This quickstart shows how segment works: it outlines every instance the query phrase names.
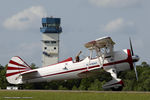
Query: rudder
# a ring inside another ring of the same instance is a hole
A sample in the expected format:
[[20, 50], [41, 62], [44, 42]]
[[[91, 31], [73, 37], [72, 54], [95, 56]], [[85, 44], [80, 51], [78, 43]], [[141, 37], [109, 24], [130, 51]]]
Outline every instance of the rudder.
[[20, 75], [21, 73], [26, 71], [31, 70], [30, 66], [21, 59], [20, 57], [16, 56], [14, 57], [12, 57], [8, 64], [7, 68], [6, 77], [7, 81], [12, 84], [22, 84], [22, 77]]

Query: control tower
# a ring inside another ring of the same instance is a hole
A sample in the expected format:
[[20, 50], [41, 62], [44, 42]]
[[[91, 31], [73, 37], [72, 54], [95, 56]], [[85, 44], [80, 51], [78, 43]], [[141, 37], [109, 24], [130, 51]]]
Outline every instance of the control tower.
[[59, 35], [62, 31], [62, 28], [60, 26], [61, 20], [60, 18], [46, 17], [44, 18], [42, 18], [42, 28], [41, 26], [40, 30], [42, 33], [42, 66], [45, 66], [50, 65], [56, 63], [58, 63], [59, 59]]

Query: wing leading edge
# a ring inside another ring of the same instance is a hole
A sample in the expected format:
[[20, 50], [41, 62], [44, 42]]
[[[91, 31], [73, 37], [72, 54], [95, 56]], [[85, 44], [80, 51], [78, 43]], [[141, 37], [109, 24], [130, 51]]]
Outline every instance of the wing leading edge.
[[103, 48], [107, 46], [106, 45], [110, 44], [108, 45], [114, 45], [116, 43], [112, 41], [114, 40], [111, 39], [111, 37], [101, 37], [103, 38], [99, 38], [93, 41], [91, 41], [85, 44], [84, 46], [87, 48], [91, 48], [95, 46], [99, 48]]

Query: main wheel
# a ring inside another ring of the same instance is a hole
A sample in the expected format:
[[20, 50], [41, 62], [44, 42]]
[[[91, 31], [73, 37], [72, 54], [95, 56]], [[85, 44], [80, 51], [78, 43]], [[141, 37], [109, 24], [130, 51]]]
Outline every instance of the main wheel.
[[115, 87], [111, 88], [113, 92], [114, 91], [122, 91], [123, 87], [124, 86], [118, 86], [120, 87]]

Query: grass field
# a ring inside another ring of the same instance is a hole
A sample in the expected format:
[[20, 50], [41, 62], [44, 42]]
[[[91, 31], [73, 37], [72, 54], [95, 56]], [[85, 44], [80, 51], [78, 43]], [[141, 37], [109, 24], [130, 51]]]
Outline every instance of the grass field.
[[150, 100], [150, 93], [148, 92], [101, 92], [87, 91], [55, 91], [39, 90], [22, 90], [14, 91], [0, 90], [0, 100]]

